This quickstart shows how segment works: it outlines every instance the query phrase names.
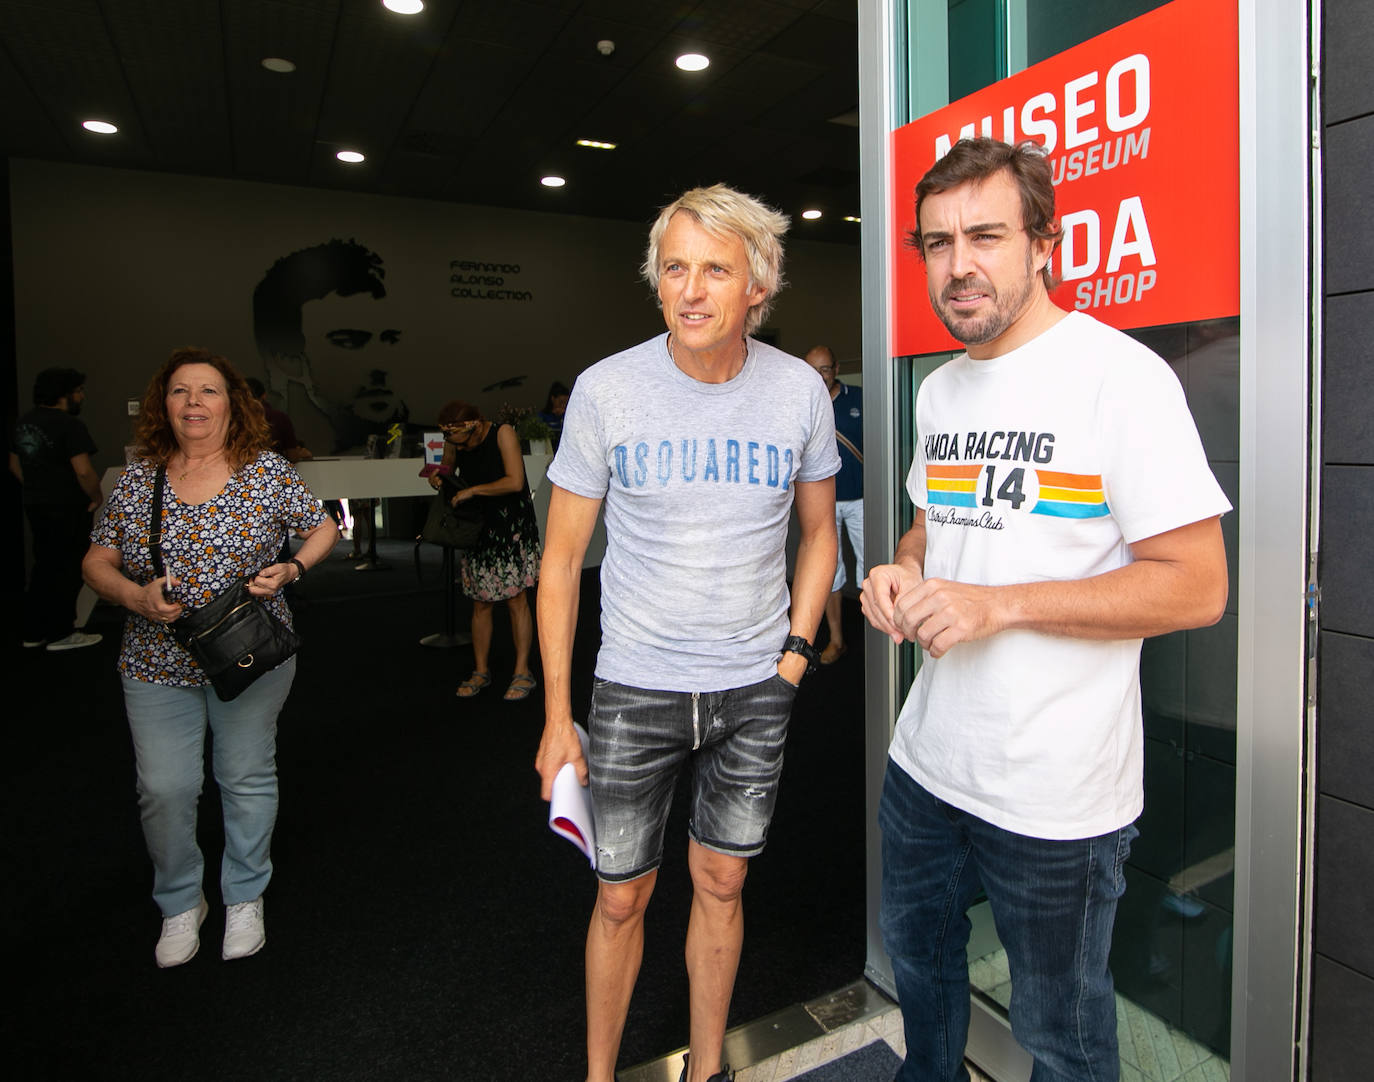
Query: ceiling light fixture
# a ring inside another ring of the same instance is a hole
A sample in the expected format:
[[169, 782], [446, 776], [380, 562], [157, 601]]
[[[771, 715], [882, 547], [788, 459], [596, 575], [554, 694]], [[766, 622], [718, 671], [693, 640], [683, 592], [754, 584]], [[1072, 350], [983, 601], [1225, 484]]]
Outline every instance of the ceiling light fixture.
[[360, 163], [366, 160], [363, 153], [353, 150], [341, 150], [336, 153], [336, 158], [341, 161], [352, 164]]
[[567, 184], [565, 177], [554, 175], [547, 175], [541, 178], [540, 183], [544, 186], [552, 188], [561, 188]]
[[424, 5], [422, 0], [383, 0], [383, 6], [395, 13], [405, 15], [411, 15], [416, 14], [423, 10]]
[[709, 57], [698, 53], [689, 53], [679, 56], [676, 60], [676, 66], [682, 70], [693, 72], [702, 70], [708, 67], [710, 63]]
[[843, 218], [844, 221], [852, 223], [860, 223], [861, 219], [859, 216], [847, 215]]
[[82, 127], [94, 133], [103, 134], [115, 134], [119, 130], [117, 126], [109, 122], [97, 120], [87, 120], [82, 123]]
[[813, 209], [807, 209], [802, 212], [802, 218], [808, 220], [816, 220], [821, 218], [823, 213], [821, 210], [812, 208]]
[[290, 73], [296, 71], [296, 64], [288, 59], [277, 57], [266, 57], [261, 62], [261, 66], [266, 69], [275, 73]]
[[616, 149], [617, 144], [610, 142], [606, 142], [588, 139], [576, 139], [576, 145], [588, 148], [604, 150], [612, 150]]

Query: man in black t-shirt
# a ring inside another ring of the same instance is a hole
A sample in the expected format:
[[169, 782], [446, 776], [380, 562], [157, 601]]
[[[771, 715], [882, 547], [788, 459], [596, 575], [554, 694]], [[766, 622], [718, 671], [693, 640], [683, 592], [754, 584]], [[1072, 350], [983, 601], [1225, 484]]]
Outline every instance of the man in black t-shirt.
[[94, 645], [102, 636], [74, 629], [75, 604], [81, 585], [81, 561], [88, 547], [93, 512], [103, 500], [98, 477], [90, 458], [96, 448], [84, 424], [77, 417], [84, 399], [84, 374], [71, 368], [48, 368], [38, 374], [34, 386], [34, 408], [18, 419], [13, 435], [8, 467], [22, 485], [24, 508], [32, 531], [34, 561], [24, 605], [23, 646], [58, 651]]

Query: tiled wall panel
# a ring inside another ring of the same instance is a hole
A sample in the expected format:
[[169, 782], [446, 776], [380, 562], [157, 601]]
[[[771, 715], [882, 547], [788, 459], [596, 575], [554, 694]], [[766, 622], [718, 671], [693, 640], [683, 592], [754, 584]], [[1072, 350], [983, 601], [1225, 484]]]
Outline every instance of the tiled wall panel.
[[1317, 793], [1314, 950], [1309, 1073], [1312, 1082], [1339, 1082], [1372, 1077], [1374, 1050], [1374, 908], [1369, 885], [1374, 878], [1374, 701], [1374, 592], [1369, 585], [1374, 549], [1374, 335], [1374, 203], [1369, 198], [1369, 178], [1374, 170], [1374, 81], [1369, 78], [1369, 58], [1374, 49], [1374, 7], [1365, 0], [1326, 0], [1321, 6], [1323, 51], [1322, 78], [1323, 313], [1321, 469], [1320, 662], [1317, 683]]

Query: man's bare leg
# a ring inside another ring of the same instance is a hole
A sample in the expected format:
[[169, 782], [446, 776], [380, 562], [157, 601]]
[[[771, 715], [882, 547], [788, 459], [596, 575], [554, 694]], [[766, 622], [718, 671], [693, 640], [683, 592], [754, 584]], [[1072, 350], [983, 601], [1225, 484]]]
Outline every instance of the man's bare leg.
[[641, 963], [643, 950], [643, 917], [656, 882], [657, 870], [624, 883], [600, 883], [587, 937], [585, 964], [586, 969], [588, 1082], [614, 1082], [614, 1072], [631, 996]]
[[689, 839], [688, 861], [694, 888], [685, 951], [689, 982], [690, 1026], [688, 1082], [704, 1082], [722, 1069], [721, 1056], [727, 1017], [743, 941], [743, 914], [741, 893], [747, 871], [747, 859], [714, 852]]
[[841, 615], [842, 590], [837, 590], [829, 594], [826, 602], [824, 611], [829, 633], [829, 643], [841, 648], [845, 646]]

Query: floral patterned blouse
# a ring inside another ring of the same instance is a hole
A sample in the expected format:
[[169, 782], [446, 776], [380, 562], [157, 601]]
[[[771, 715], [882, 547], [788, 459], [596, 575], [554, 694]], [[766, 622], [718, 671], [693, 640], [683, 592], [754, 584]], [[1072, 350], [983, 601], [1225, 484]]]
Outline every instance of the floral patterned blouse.
[[[221, 492], [197, 506], [180, 502], [171, 484], [164, 481], [162, 520], [164, 565], [180, 582], [171, 595], [188, 608], [197, 608], [240, 579], [275, 563], [288, 529], [303, 533], [318, 525], [327, 515], [291, 465], [276, 452], [266, 451], [232, 475]], [[91, 536], [93, 543], [120, 551], [126, 576], [144, 586], [156, 576], [147, 544], [156, 465], [145, 461], [128, 466], [111, 492]], [[202, 686], [209, 683], [197, 663], [165, 627], [131, 611], [126, 616], [118, 667], [122, 675], [145, 682], [180, 687]], [[290, 626], [291, 612], [279, 594], [264, 600], [271, 612]]]

